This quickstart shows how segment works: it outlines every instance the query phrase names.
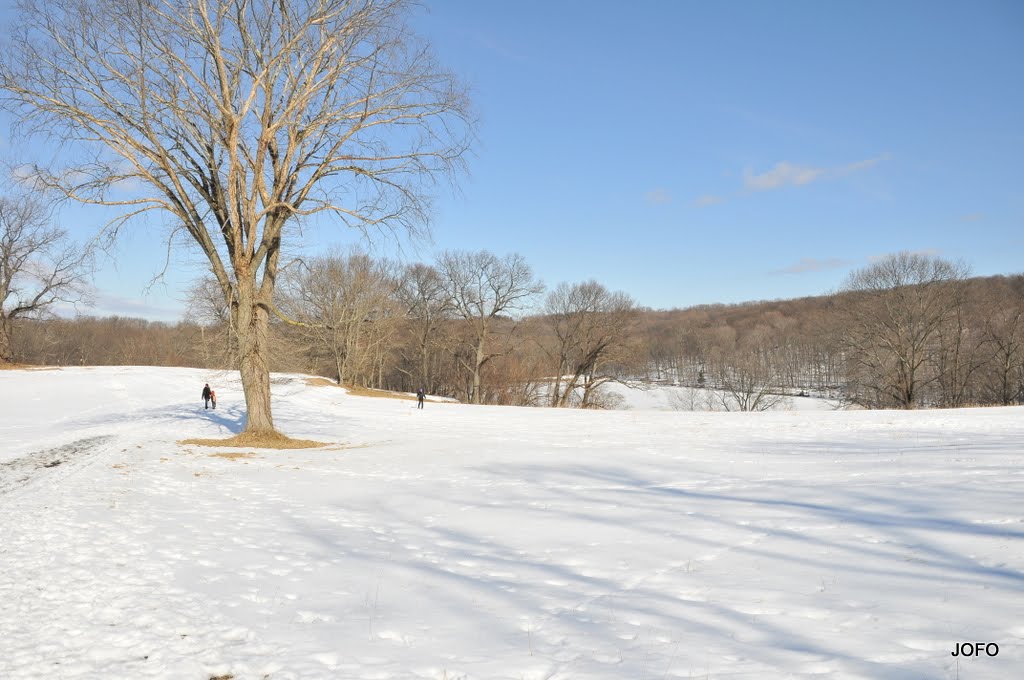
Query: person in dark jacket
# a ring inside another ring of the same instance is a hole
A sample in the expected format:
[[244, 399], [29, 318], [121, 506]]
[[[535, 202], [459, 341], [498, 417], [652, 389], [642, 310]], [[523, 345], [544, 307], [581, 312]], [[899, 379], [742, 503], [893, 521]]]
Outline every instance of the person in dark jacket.
[[420, 387], [417, 391], [416, 395], [417, 395], [418, 409], [423, 409], [424, 407], [425, 393], [424, 388]]
[[209, 403], [211, 398], [212, 392], [208, 383], [204, 387], [202, 393], [202, 397], [201, 397], [204, 401], [204, 408], [207, 409], [209, 408]]

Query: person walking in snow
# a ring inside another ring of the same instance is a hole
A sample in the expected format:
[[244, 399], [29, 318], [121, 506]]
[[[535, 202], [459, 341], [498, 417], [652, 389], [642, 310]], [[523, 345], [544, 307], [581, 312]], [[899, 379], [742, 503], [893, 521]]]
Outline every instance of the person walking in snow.
[[417, 391], [416, 396], [417, 394], [417, 409], [424, 409], [425, 392], [423, 387], [420, 387]]
[[212, 406], [213, 409], [216, 409], [216, 396], [215, 391], [211, 389], [210, 392], [210, 399]]
[[209, 409], [209, 402], [211, 398], [212, 391], [208, 383], [206, 383], [202, 391], [202, 395], [201, 397], [204, 401], [204, 409]]

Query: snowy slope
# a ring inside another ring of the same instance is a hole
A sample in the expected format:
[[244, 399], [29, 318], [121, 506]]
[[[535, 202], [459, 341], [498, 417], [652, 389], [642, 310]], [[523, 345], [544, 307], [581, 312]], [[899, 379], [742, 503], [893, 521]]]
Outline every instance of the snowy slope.
[[[732, 410], [737, 410], [736, 402], [727, 392], [708, 388], [697, 388], [649, 383], [632, 382], [628, 384], [610, 382], [601, 387], [601, 391], [615, 395], [615, 408], [637, 410], [690, 411], [724, 411], [723, 402], [730, 404]], [[804, 411], [808, 410], [827, 411], [840, 409], [841, 405], [839, 401], [831, 399], [803, 396], [787, 396], [778, 400], [772, 399], [771, 411]]]
[[[274, 376], [275, 419], [290, 436], [333, 442], [322, 450], [228, 451], [176, 444], [184, 437], [225, 436], [240, 430], [242, 413], [238, 376], [190, 369], [88, 368], [0, 373], [0, 679], [101, 679], [412, 679], [915, 678], [1014, 679], [1024, 663], [1024, 408], [913, 412], [676, 413], [648, 411], [591, 412], [468, 406], [354, 397], [337, 388], [308, 386], [301, 376]], [[958, 659], [949, 654], [959, 641], [996, 642], [999, 656]], [[205, 381], [219, 391], [218, 411], [204, 411], [198, 395]]]

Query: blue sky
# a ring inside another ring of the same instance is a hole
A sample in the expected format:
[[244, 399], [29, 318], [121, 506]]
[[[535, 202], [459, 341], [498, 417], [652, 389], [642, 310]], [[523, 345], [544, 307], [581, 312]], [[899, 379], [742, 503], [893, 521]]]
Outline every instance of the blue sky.
[[[413, 23], [433, 44], [442, 62], [470, 84], [481, 121], [478, 144], [456, 192], [441, 188], [432, 227], [433, 243], [404, 248], [407, 258], [429, 260], [434, 252], [450, 248], [521, 253], [548, 285], [591, 278], [632, 295], [640, 305], [662, 308], [824, 294], [839, 287], [848, 273], [881, 255], [907, 249], [965, 261], [976, 275], [1024, 272], [1024, 2], [935, 2], [679, 2], [644, 0], [632, 3], [573, 0], [499, 2], [433, 0]], [[174, 265], [165, 282], [143, 292], [147, 282], [162, 268], [163, 251], [149, 226], [128, 234], [119, 247], [121, 265], [106, 262], [97, 279], [100, 303], [93, 313], [118, 313], [168, 319], [180, 314], [182, 289], [203, 270], [195, 258]], [[303, 246], [310, 251], [355, 241], [354, 235], [323, 228], [309, 231]]]

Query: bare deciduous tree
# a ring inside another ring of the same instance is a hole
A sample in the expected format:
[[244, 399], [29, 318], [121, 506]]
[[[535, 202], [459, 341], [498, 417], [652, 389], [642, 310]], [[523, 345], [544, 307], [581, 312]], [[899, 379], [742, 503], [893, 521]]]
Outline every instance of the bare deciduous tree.
[[471, 374], [471, 384], [468, 397], [472, 403], [481, 403], [480, 375], [482, 367], [498, 354], [489, 351], [492, 328], [497, 317], [516, 311], [529, 300], [543, 291], [543, 285], [534, 279], [531, 269], [521, 255], [511, 253], [502, 259], [486, 251], [469, 252], [461, 251], [447, 251], [439, 257], [439, 267], [447, 292], [456, 312], [469, 325], [471, 346], [462, 361]]
[[990, 400], [1003, 405], [1024, 401], [1024, 290], [1014, 290], [1005, 286], [999, 286], [983, 311], [984, 315], [983, 332], [992, 349], [992, 356], [987, 367], [984, 391]]
[[716, 388], [709, 399], [728, 411], [763, 411], [770, 410], [785, 402], [785, 396], [781, 393], [780, 378], [773, 351], [773, 335], [768, 325], [760, 324], [740, 335], [732, 326], [720, 326], [712, 329], [705, 339], [714, 341], [709, 352], [708, 377]]
[[208, 275], [194, 282], [187, 293], [187, 318], [198, 324], [198, 351], [204, 367], [228, 368], [237, 366], [238, 340], [231, 321], [231, 311], [215, 278]]
[[366, 382], [376, 364], [379, 346], [389, 335], [387, 331], [397, 315], [393, 295], [396, 285], [386, 263], [374, 260], [356, 248], [346, 256], [337, 255], [314, 258], [285, 276], [280, 298], [280, 305], [290, 317], [300, 322], [301, 332], [314, 342], [315, 346], [327, 351], [338, 383], [360, 379]]
[[441, 323], [453, 310], [453, 306], [441, 275], [435, 267], [419, 263], [406, 266], [396, 292], [396, 296], [405, 309], [410, 328], [417, 372], [416, 376], [419, 386], [431, 393], [434, 389], [429, 371], [432, 349], [439, 345], [438, 336]]
[[936, 405], [947, 408], [959, 407], [971, 402], [977, 397], [972, 391], [975, 384], [974, 377], [991, 358], [989, 340], [980, 326], [973, 323], [967, 302], [963, 298], [966, 288], [951, 291], [951, 312], [945, 322], [938, 328], [934, 356], [937, 392]]
[[609, 291], [602, 285], [593, 280], [572, 285], [563, 282], [549, 294], [545, 306], [546, 319], [555, 339], [550, 355], [557, 365], [551, 396], [551, 406], [562, 407], [568, 405], [579, 387], [583, 390], [579, 405], [585, 408], [590, 405], [596, 389], [614, 378], [602, 372], [603, 366], [619, 352], [624, 351], [634, 331], [633, 325], [637, 312], [634, 302], [626, 293]]
[[778, 391], [778, 374], [770, 364], [763, 357], [751, 352], [737, 352], [727, 357], [725, 362], [717, 366], [715, 376], [720, 389], [714, 394], [718, 401], [726, 411], [764, 411], [771, 410], [786, 402], [787, 398]]
[[286, 226], [305, 216], [323, 213], [359, 229], [416, 228], [424, 222], [431, 182], [458, 167], [470, 137], [466, 97], [453, 76], [438, 67], [431, 54], [404, 23], [412, 3], [405, 0], [55, 0], [41, 3], [25, 1], [11, 31], [9, 52], [0, 61], [0, 88], [28, 131], [55, 134], [95, 154], [89, 163], [46, 171], [37, 168], [37, 179], [78, 200], [124, 208], [113, 229], [145, 211], [163, 211], [204, 253], [228, 307], [239, 344], [239, 366], [246, 399], [248, 433], [274, 433], [270, 399], [268, 330]]
[[938, 370], [929, 370], [928, 361], [941, 328], [955, 316], [960, 299], [959, 290], [967, 274], [966, 266], [935, 257], [901, 251], [851, 274], [845, 286], [847, 292], [854, 293], [843, 310], [847, 356], [850, 367], [848, 379], [851, 399], [867, 406], [914, 408], [919, 402], [922, 389], [939, 378]]
[[58, 302], [80, 302], [85, 292], [83, 285], [89, 272], [89, 253], [69, 242], [66, 231], [50, 224], [50, 215], [39, 202], [27, 197], [0, 197], [0, 363], [14, 361], [13, 326], [16, 319], [42, 315]]

